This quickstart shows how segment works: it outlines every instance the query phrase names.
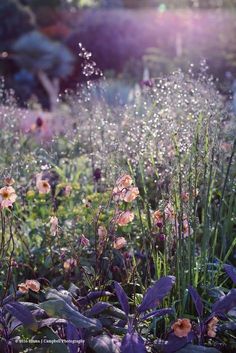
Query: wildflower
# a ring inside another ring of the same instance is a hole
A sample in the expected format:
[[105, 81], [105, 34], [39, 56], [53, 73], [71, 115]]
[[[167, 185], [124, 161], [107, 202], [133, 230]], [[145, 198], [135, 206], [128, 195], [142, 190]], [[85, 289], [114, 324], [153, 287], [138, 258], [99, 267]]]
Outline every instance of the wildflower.
[[182, 192], [181, 195], [181, 200], [186, 203], [189, 201], [189, 193], [187, 192]]
[[18, 290], [22, 293], [28, 293], [28, 288], [25, 283], [20, 283], [18, 286]]
[[164, 210], [165, 218], [166, 219], [170, 221], [170, 222], [174, 222], [175, 220], [175, 212], [173, 207], [171, 203], [169, 202], [166, 206]]
[[90, 245], [90, 243], [89, 239], [84, 236], [84, 235], [83, 233], [80, 237], [80, 244], [82, 247], [86, 247]]
[[7, 186], [12, 186], [15, 182], [15, 180], [11, 177], [6, 177], [4, 180], [4, 184]]
[[153, 216], [154, 220], [154, 224], [159, 227], [162, 227], [163, 225], [163, 213], [159, 210], [158, 210], [154, 212]]
[[17, 196], [13, 187], [9, 186], [6, 186], [0, 189], [0, 204], [1, 208], [8, 208], [8, 207], [13, 205], [13, 204], [16, 200]]
[[50, 223], [49, 221], [50, 227], [50, 231], [53, 236], [56, 236], [58, 232], [58, 218], [55, 216], [51, 216], [50, 219]]
[[68, 259], [64, 262], [63, 266], [65, 270], [65, 271], [69, 271], [73, 269], [77, 266], [77, 261], [75, 259], [71, 258], [69, 259]]
[[119, 250], [123, 248], [127, 245], [127, 242], [125, 238], [123, 237], [118, 237], [118, 239], [117, 237], [113, 243], [113, 245], [114, 249]]
[[174, 334], [178, 337], [182, 338], [183, 337], [187, 337], [188, 335], [191, 331], [192, 326], [190, 320], [188, 319], [178, 319], [171, 327], [174, 332]]
[[37, 293], [38, 292], [40, 291], [40, 283], [36, 280], [27, 280], [23, 283], [20, 283], [18, 286], [18, 290], [23, 293], [28, 293], [29, 289]]
[[25, 283], [28, 288], [29, 289], [30, 289], [35, 292], [39, 292], [40, 290], [40, 283], [38, 281], [34, 280], [26, 280], [26, 282]]
[[46, 194], [50, 192], [51, 188], [51, 187], [48, 181], [46, 180], [40, 180], [42, 179], [38, 180], [37, 179], [36, 186], [40, 194]]
[[98, 232], [99, 242], [104, 242], [106, 240], [108, 232], [107, 234], [107, 230], [104, 226], [100, 225], [98, 228]]
[[126, 192], [124, 196], [124, 201], [127, 202], [131, 202], [136, 199], [139, 194], [139, 189], [136, 187], [130, 187]]
[[117, 187], [120, 191], [131, 186], [132, 182], [132, 180], [131, 176], [127, 175], [125, 175], [121, 176], [121, 177], [117, 179], [116, 184]]
[[214, 338], [216, 335], [217, 324], [219, 320], [217, 317], [213, 317], [208, 323], [207, 328], [207, 335], [212, 338]]
[[116, 218], [115, 222], [120, 226], [124, 226], [133, 221], [134, 217], [134, 214], [130, 211], [125, 211], [120, 213], [119, 213], [117, 217]]
[[64, 190], [64, 194], [66, 197], [70, 196], [72, 189], [73, 188], [69, 185], [66, 185]]
[[193, 233], [193, 231], [189, 224], [189, 222], [187, 218], [184, 218], [183, 223], [183, 236], [186, 237], [187, 237]]

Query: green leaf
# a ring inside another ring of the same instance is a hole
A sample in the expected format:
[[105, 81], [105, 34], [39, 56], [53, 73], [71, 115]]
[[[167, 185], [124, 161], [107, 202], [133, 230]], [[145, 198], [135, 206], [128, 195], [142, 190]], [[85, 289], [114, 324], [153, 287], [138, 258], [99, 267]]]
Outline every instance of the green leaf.
[[77, 328], [81, 328], [99, 330], [103, 327], [102, 326], [99, 320], [95, 319], [88, 318], [83, 315], [76, 310], [68, 304], [62, 299], [52, 299], [40, 304], [41, 308], [46, 311], [47, 315], [51, 317], [62, 318], [67, 320], [73, 323]]
[[40, 330], [39, 334], [36, 335], [32, 338], [36, 341], [37, 340], [41, 341], [40, 345], [37, 345], [37, 348], [30, 350], [30, 352], [45, 353], [69, 353], [67, 346], [63, 342], [59, 342], [60, 338], [49, 328], [44, 328]]

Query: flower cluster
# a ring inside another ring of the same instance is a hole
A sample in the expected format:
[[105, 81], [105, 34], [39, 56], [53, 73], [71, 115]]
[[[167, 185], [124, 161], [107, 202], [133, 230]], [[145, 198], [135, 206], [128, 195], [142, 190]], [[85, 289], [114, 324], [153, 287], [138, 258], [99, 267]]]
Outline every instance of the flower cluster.
[[18, 290], [23, 293], [28, 293], [30, 289], [31, 290], [36, 293], [40, 291], [40, 283], [36, 280], [27, 280], [23, 283], [20, 283], [18, 286]]

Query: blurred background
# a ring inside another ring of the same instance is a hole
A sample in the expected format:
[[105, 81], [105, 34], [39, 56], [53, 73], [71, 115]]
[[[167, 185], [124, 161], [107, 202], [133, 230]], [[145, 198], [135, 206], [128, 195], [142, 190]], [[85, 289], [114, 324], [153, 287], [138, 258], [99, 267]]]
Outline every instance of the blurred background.
[[[113, 84], [114, 91], [121, 89], [124, 95], [128, 93], [129, 87], [137, 83], [151, 83], [150, 78], [165, 76], [179, 68], [186, 72], [191, 68], [196, 71], [204, 64], [208, 69], [208, 73], [213, 75], [217, 80], [217, 87], [225, 96], [236, 93], [236, 0], [73, 0], [0, 0], [0, 75], [4, 77], [5, 86], [14, 90], [20, 106], [26, 106], [31, 99], [37, 99], [44, 109], [52, 109], [60, 91], [77, 89], [79, 83], [99, 77], [97, 70], [98, 67]], [[86, 49], [82, 53], [80, 44]]]

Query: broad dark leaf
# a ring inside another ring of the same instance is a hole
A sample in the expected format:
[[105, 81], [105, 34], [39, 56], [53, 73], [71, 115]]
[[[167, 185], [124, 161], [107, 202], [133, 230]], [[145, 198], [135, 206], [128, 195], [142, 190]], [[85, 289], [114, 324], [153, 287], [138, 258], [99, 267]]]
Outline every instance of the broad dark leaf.
[[189, 292], [193, 301], [198, 314], [201, 317], [203, 314], [203, 304], [201, 298], [196, 289], [191, 286], [189, 286], [188, 289]]
[[99, 336], [90, 338], [89, 341], [89, 346], [97, 353], [118, 353], [120, 352], [118, 343], [115, 342], [115, 340], [107, 335], [104, 334], [104, 335]]
[[176, 352], [185, 346], [189, 343], [189, 338], [187, 337], [183, 337], [181, 338], [177, 337], [174, 333], [170, 333], [168, 337], [168, 341], [164, 344], [166, 345], [162, 345], [162, 350], [163, 348], [164, 353], [172, 353]]
[[145, 315], [140, 319], [143, 321], [149, 319], [147, 318], [155, 317], [159, 317], [161, 316], [173, 314], [173, 309], [171, 308], [168, 308], [164, 309], [159, 309], [151, 312]]
[[141, 304], [138, 308], [138, 312], [140, 313], [150, 309], [152, 309], [158, 306], [161, 301], [171, 290], [175, 282], [175, 277], [173, 276], [166, 276], [168, 277], [163, 277], [158, 280], [153, 286], [149, 288], [144, 296], [143, 300]]
[[214, 348], [210, 347], [199, 346], [190, 344], [187, 344], [185, 347], [175, 352], [180, 353], [220, 353], [220, 351]]
[[91, 317], [91, 316], [95, 316], [99, 314], [110, 307], [111, 307], [111, 304], [106, 302], [98, 302], [100, 303], [96, 303], [91, 309], [86, 312], [86, 316]]
[[219, 313], [228, 313], [232, 308], [236, 307], [236, 289], [232, 289], [228, 294], [222, 297], [216, 302], [214, 304], [212, 308], [212, 312], [216, 314]]
[[145, 353], [147, 352], [142, 337], [139, 336], [137, 332], [132, 332], [134, 333], [127, 333], [124, 337], [121, 344], [121, 353]]
[[128, 298], [126, 294], [121, 286], [118, 282], [115, 282], [115, 289], [117, 297], [120, 303], [122, 309], [128, 317], [130, 309], [129, 307]]
[[234, 266], [230, 265], [224, 265], [224, 269], [228, 275], [232, 280], [235, 285], [236, 283], [236, 268]]
[[77, 328], [83, 328], [90, 329], [99, 330], [103, 327], [102, 326], [99, 320], [95, 319], [88, 318], [80, 313], [78, 310], [76, 310], [64, 301], [65, 300], [59, 299], [55, 299], [53, 300], [49, 300], [40, 304], [40, 307], [44, 310], [45, 310], [48, 315], [49, 316], [57, 318], [60, 318], [68, 320], [74, 324]]
[[4, 308], [12, 315], [24, 325], [35, 327], [36, 323], [36, 322], [31, 312], [27, 307], [22, 304], [18, 302], [12, 302], [10, 303], [5, 305]]
[[79, 343], [80, 337], [77, 329], [74, 325], [69, 322], [68, 321], [66, 331], [66, 335], [68, 342], [67, 344], [69, 349], [70, 353], [78, 353]]

